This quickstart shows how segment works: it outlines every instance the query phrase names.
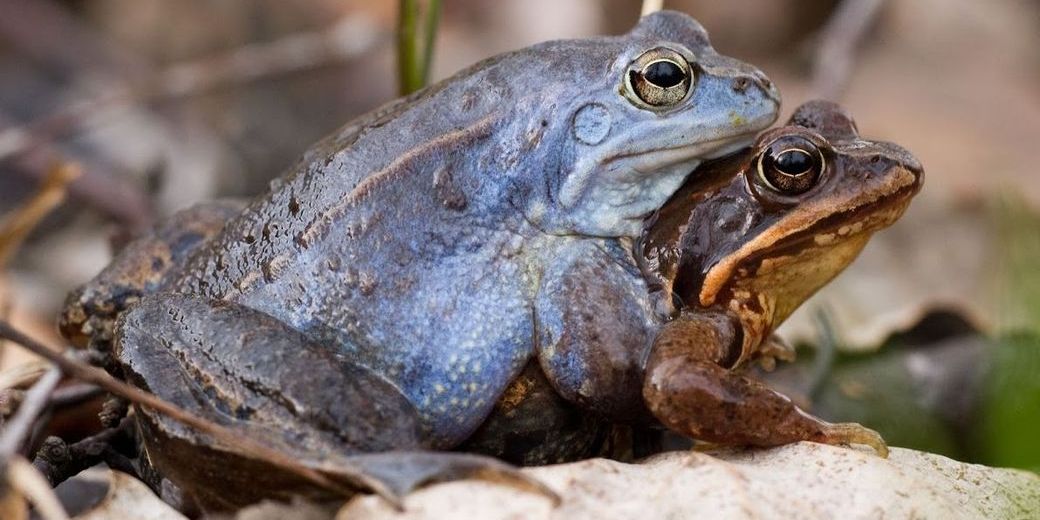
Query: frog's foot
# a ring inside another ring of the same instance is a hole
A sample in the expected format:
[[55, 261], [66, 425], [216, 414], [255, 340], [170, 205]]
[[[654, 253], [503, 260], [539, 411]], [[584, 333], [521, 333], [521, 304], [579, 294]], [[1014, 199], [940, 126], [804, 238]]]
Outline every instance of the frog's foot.
[[731, 349], [738, 348], [736, 325], [724, 317], [709, 315], [685, 315], [666, 325], [656, 340], [647, 363], [643, 392], [648, 408], [662, 423], [673, 430], [696, 439], [724, 445], [740, 445], [770, 447], [801, 441], [813, 441], [834, 444], [865, 444], [875, 449], [880, 456], [887, 456], [887, 448], [878, 433], [856, 424], [831, 424], [802, 411], [787, 398], [756, 380], [723, 367], [719, 363], [732, 358]]
[[447, 452], [407, 451], [357, 455], [349, 458], [351, 464], [368, 476], [382, 482], [393, 495], [404, 496], [415, 490], [432, 484], [472, 479], [498, 483], [546, 496], [556, 505], [561, 500], [558, 494], [542, 482], [524, 473], [514, 466], [490, 457], [472, 454]]
[[857, 444], [869, 446], [882, 458], [887, 458], [889, 454], [888, 446], [879, 433], [856, 423], [824, 424], [819, 438], [809, 439], [814, 441], [829, 444], [835, 444], [846, 445]]
[[796, 351], [794, 347], [789, 344], [776, 334], [773, 334], [764, 340], [757, 353], [757, 360], [760, 366], [765, 370], [770, 372], [774, 370], [776, 365], [777, 360], [788, 362], [794, 361], [796, 357]]

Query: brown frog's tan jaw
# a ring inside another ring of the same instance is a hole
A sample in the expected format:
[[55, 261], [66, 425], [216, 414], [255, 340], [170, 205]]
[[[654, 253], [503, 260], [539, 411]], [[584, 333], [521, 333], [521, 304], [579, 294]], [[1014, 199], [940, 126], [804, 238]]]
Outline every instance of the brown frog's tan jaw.
[[[699, 305], [706, 307], [713, 305], [721, 291], [737, 279], [746, 277], [749, 273], [741, 274], [740, 269], [746, 269], [757, 260], [762, 265], [779, 257], [802, 258], [801, 263], [815, 264], [821, 272], [834, 272], [821, 283], [825, 283], [853, 260], [872, 233], [892, 224], [900, 217], [921, 186], [921, 171], [898, 165], [892, 167], [874, 189], [857, 194], [850, 198], [843, 198], [840, 194], [809, 201], [779, 219], [775, 224], [722, 259], [706, 272], [699, 295]], [[797, 276], [792, 274], [789, 284], [799, 282]], [[811, 288], [810, 294], [816, 290], [818, 286]]]
[[807, 219], [805, 211], [814, 216], [812, 207], [793, 213], [714, 266], [707, 274], [700, 295], [700, 304], [705, 307], [721, 306], [740, 320], [743, 333], [742, 347], [735, 364], [742, 364], [755, 354], [758, 345], [801, 304], [840, 273], [857, 257], [873, 233], [892, 224], [902, 215], [919, 185], [915, 173], [907, 171], [894, 176], [902, 179], [905, 172], [914, 179], [908, 184], [901, 182], [893, 183], [893, 192], [822, 219]]
[[876, 206], [867, 207], [842, 216], [840, 224], [829, 224], [825, 221], [806, 230], [780, 239], [761, 253], [752, 253], [738, 260], [727, 282], [715, 293], [726, 292], [730, 307], [743, 320], [748, 341], [759, 341], [774, 327], [785, 320], [797, 307], [846, 268], [858, 255], [873, 233], [896, 221], [908, 205], [910, 199], [909, 192], [906, 197]]

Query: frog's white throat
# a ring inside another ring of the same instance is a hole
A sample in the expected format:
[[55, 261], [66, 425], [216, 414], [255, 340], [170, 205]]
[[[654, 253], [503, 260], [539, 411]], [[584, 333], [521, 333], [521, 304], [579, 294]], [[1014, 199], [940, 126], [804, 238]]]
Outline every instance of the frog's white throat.
[[559, 189], [557, 203], [567, 229], [553, 230], [592, 236], [615, 237], [637, 237], [641, 233], [644, 219], [668, 200], [703, 160], [720, 157], [747, 146], [753, 139], [753, 135], [739, 135], [632, 154], [603, 157], [589, 156], [578, 161]]

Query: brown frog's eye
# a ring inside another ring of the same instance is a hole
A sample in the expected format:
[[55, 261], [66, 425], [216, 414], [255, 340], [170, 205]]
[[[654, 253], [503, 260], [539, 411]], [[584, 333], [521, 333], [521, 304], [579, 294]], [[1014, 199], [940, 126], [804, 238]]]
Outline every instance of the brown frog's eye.
[[638, 106], [655, 109], [670, 108], [685, 99], [691, 90], [694, 78], [694, 74], [687, 60], [679, 53], [666, 48], [657, 48], [646, 52], [633, 62], [628, 71], [625, 80], [626, 96]]
[[760, 178], [768, 187], [781, 194], [790, 196], [803, 194], [815, 186], [819, 180], [824, 167], [824, 157], [818, 147], [808, 139], [796, 136], [778, 138], [760, 154], [758, 161], [758, 170]]

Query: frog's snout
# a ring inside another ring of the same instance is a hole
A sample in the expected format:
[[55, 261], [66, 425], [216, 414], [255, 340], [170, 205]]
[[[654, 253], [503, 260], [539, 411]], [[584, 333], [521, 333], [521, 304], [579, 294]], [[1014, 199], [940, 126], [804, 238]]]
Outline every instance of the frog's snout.
[[757, 68], [741, 63], [739, 67], [732, 67], [723, 75], [717, 76], [714, 90], [719, 98], [728, 100], [728, 106], [722, 103], [715, 103], [716, 110], [732, 115], [731, 120], [735, 126], [742, 127], [750, 134], [764, 130], [775, 121], [779, 114], [781, 103], [781, 95], [773, 82]]
[[875, 143], [881, 150], [880, 154], [874, 156], [873, 161], [879, 160], [883, 157], [894, 166], [898, 166], [909, 172], [914, 176], [915, 192], [923, 185], [925, 174], [923, 166], [920, 162], [914, 155], [904, 148], [896, 144], [888, 142], [877, 142]]

